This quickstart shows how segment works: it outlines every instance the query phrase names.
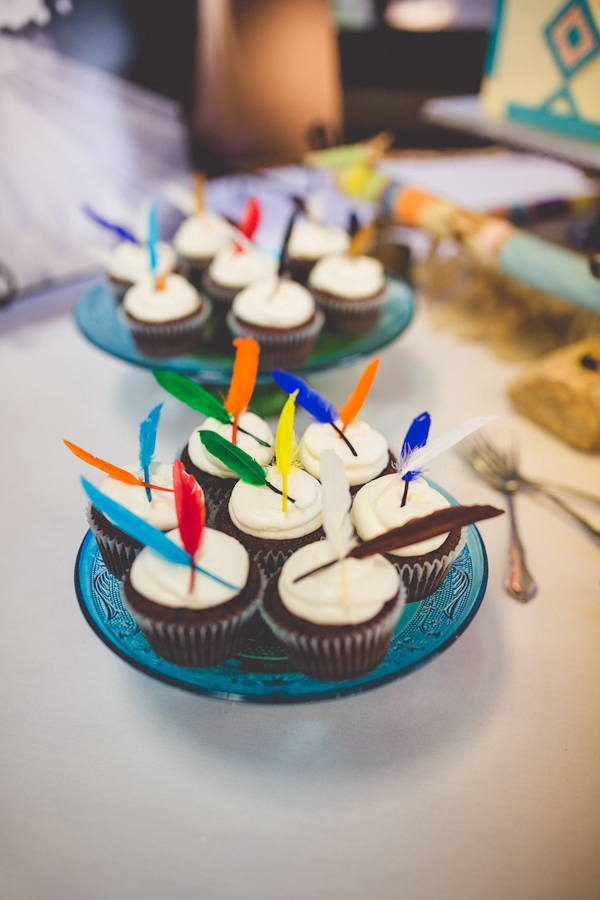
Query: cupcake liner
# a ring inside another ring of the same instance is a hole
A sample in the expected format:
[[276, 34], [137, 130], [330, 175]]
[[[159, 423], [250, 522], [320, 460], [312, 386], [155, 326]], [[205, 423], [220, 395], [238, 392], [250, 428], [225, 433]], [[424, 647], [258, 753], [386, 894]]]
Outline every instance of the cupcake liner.
[[278, 577], [273, 577], [267, 585], [262, 604], [262, 615], [283, 646], [291, 661], [301, 672], [313, 678], [326, 681], [345, 680], [362, 676], [378, 666], [384, 659], [403, 608], [405, 589], [401, 583], [397, 595], [386, 603], [378, 615], [366, 622], [347, 626], [319, 625], [303, 620], [293, 615], [283, 606], [277, 588]]
[[[439, 589], [447, 576], [450, 568], [463, 549], [467, 539], [466, 529], [463, 529], [455, 547], [440, 557], [432, 560], [426, 560], [422, 563], [417, 562], [415, 558], [403, 558], [389, 554], [384, 554], [396, 567], [407, 590], [407, 603], [418, 602], [428, 597]], [[451, 533], [447, 541], [452, 539], [454, 533]]]
[[228, 508], [228, 504], [223, 504], [216, 518], [215, 528], [236, 538], [246, 549], [252, 558], [256, 561], [264, 575], [268, 578], [280, 570], [287, 558], [299, 548], [324, 538], [324, 532], [322, 527], [308, 534], [296, 538], [275, 540], [264, 539], [244, 533], [232, 522]]
[[223, 479], [205, 472], [196, 466], [191, 460], [187, 446], [182, 451], [180, 458], [187, 472], [194, 477], [202, 489], [205, 499], [207, 519], [205, 524], [209, 527], [214, 527], [217, 515], [223, 504], [227, 502], [236, 483], [238, 477]]
[[238, 596], [223, 604], [204, 610], [164, 607], [137, 594], [131, 584], [130, 578], [126, 578], [122, 588], [122, 600], [141, 630], [152, 649], [162, 658], [173, 664], [188, 668], [208, 668], [224, 663], [238, 652], [246, 640], [252, 620], [259, 605], [262, 582], [258, 567], [252, 563], [246, 587]]
[[231, 309], [226, 318], [227, 324], [234, 337], [254, 337], [261, 347], [260, 362], [260, 368], [271, 368], [281, 366], [289, 368], [301, 363], [309, 356], [317, 336], [323, 328], [325, 317], [322, 311], [317, 309], [311, 320], [304, 325], [288, 330], [268, 329], [244, 323], [235, 316]]
[[97, 543], [103, 560], [109, 572], [120, 581], [124, 578], [143, 545], [115, 526], [89, 502], [86, 511], [86, 516]]
[[299, 258], [288, 258], [287, 267], [292, 280], [296, 281], [306, 286], [310, 272], [318, 260], [317, 259]]
[[182, 319], [161, 323], [148, 323], [139, 321], [124, 313], [125, 324], [131, 332], [137, 348], [146, 355], [156, 358], [162, 358], [194, 352], [202, 340], [204, 327], [211, 313], [211, 303], [204, 298], [201, 308], [195, 313]]
[[325, 312], [325, 330], [347, 335], [360, 335], [374, 328], [387, 298], [387, 292], [384, 290], [372, 297], [353, 300], [333, 296], [313, 289], [312, 293], [317, 304]]

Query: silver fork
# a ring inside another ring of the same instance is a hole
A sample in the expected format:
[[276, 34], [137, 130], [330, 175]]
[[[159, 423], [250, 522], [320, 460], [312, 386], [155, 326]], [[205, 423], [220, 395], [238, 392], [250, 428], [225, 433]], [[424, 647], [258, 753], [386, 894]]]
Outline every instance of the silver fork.
[[600, 497], [590, 493], [555, 482], [545, 482], [527, 478], [518, 470], [515, 450], [501, 450], [484, 437], [476, 436], [464, 447], [463, 454], [479, 474], [494, 487], [500, 490], [514, 492], [521, 488], [539, 493], [550, 499], [553, 503], [570, 516], [598, 543], [600, 543], [600, 531], [578, 512], [557, 495], [558, 490], [600, 505]]
[[509, 567], [504, 584], [505, 590], [516, 599], [524, 603], [533, 599], [537, 594], [538, 588], [526, 564], [525, 553], [516, 522], [514, 503], [514, 494], [521, 487], [513, 457], [500, 458], [495, 449], [490, 452], [491, 445], [479, 438], [473, 439], [461, 447], [461, 454], [472, 466], [491, 486], [505, 494], [508, 508], [510, 527], [509, 558]]

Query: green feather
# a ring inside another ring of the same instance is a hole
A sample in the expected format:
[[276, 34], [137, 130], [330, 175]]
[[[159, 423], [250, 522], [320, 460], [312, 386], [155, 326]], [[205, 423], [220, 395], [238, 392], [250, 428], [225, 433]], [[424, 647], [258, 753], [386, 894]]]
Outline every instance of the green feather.
[[227, 411], [222, 403], [200, 385], [188, 378], [173, 371], [161, 370], [153, 370], [154, 377], [161, 386], [182, 402], [206, 416], [214, 419], [223, 424], [231, 423], [231, 416]]
[[262, 466], [253, 459], [250, 455], [216, 433], [209, 430], [200, 430], [199, 434], [202, 442], [210, 454], [216, 457], [226, 466], [234, 472], [245, 483], [260, 486], [267, 484], [266, 473]]

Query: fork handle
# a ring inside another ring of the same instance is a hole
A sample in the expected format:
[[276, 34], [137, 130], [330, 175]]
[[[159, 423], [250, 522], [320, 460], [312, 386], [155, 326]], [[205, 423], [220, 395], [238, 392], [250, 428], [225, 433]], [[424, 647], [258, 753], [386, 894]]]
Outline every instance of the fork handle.
[[526, 565], [524, 549], [520, 539], [515, 516], [514, 499], [511, 493], [506, 494], [509, 515], [510, 529], [509, 556], [510, 564], [504, 584], [506, 591], [513, 597], [521, 602], [525, 603], [533, 599], [537, 594], [537, 587]]
[[598, 543], [600, 543], [600, 529], [595, 528], [592, 524], [562, 499], [549, 490], [543, 488], [537, 483], [531, 483], [531, 486], [540, 493], [549, 498], [557, 506], [569, 515], [583, 527], [593, 538]]

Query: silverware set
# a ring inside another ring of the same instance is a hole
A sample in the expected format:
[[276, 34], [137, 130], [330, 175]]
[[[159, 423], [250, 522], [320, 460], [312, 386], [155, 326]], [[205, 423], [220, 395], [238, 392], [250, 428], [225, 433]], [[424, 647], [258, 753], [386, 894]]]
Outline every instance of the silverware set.
[[543, 495], [572, 518], [600, 545], [600, 531], [558, 494], [566, 494], [600, 505], [600, 496], [553, 481], [544, 481], [527, 478], [518, 469], [517, 455], [513, 444], [508, 450], [495, 445], [489, 439], [477, 436], [462, 445], [460, 451], [462, 456], [488, 484], [506, 496], [510, 527], [509, 556], [509, 566], [504, 585], [507, 592], [516, 599], [524, 603], [534, 598], [537, 593], [537, 586], [527, 566], [524, 549], [516, 522], [514, 496], [519, 491], [523, 490]]

